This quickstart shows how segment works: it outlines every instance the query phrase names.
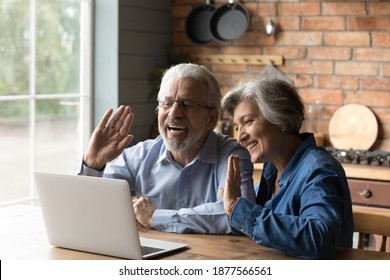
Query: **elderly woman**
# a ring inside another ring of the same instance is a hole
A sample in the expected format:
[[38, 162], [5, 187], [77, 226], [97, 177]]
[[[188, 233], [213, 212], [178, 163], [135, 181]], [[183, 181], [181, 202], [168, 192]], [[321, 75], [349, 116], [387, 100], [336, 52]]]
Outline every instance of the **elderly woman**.
[[221, 192], [224, 202], [224, 208], [229, 218], [229, 222], [232, 227], [243, 232], [261, 245], [274, 248], [291, 255], [303, 258], [318, 259], [325, 259], [333, 257], [337, 246], [352, 247], [353, 226], [352, 207], [349, 189], [344, 170], [339, 162], [328, 153], [324, 148], [317, 146], [312, 133], [299, 133], [304, 117], [304, 105], [295, 88], [287, 82], [275, 79], [269, 80], [255, 80], [240, 84], [226, 94], [222, 102], [223, 109], [233, 117], [233, 122], [238, 134], [238, 140], [250, 153], [252, 163], [264, 163], [256, 204], [240, 196], [240, 177], [238, 157], [233, 155], [229, 159], [228, 174], [225, 187]]

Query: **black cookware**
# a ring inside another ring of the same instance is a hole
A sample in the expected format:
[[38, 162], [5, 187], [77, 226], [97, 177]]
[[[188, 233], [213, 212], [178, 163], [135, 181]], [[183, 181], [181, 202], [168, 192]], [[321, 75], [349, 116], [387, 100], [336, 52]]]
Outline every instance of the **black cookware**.
[[211, 32], [210, 27], [210, 21], [214, 11], [215, 11], [215, 7], [210, 4], [210, 0], [206, 0], [204, 4], [196, 7], [192, 10], [187, 18], [186, 23], [186, 32], [191, 41], [198, 44], [205, 44], [211, 42], [214, 38]]
[[234, 0], [229, 0], [227, 4], [221, 6], [216, 9], [212, 15], [210, 23], [210, 27], [211, 33], [216, 39], [224, 41], [229, 41], [234, 40], [240, 37], [244, 34], [247, 29], [249, 22], [249, 14], [245, 7], [237, 2], [236, 4]]

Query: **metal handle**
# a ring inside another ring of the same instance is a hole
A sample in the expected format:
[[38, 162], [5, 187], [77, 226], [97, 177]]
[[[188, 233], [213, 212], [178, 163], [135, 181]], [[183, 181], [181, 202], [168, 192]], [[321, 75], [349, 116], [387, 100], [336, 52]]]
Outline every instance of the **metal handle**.
[[372, 191], [368, 189], [366, 189], [361, 192], [359, 192], [359, 195], [364, 198], [367, 199], [371, 197], [372, 195]]

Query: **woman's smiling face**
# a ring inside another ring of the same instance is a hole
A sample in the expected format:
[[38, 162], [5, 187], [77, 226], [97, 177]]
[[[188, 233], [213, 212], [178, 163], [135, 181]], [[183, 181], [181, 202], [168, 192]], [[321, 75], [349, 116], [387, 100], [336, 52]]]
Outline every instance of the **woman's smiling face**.
[[272, 157], [277, 151], [280, 144], [281, 134], [280, 128], [276, 125], [269, 122], [262, 114], [256, 105], [244, 100], [235, 107], [233, 117], [234, 126], [238, 133], [237, 140], [238, 138], [239, 143], [247, 149], [251, 155], [251, 161], [254, 163], [263, 163], [268, 161], [272, 161]]

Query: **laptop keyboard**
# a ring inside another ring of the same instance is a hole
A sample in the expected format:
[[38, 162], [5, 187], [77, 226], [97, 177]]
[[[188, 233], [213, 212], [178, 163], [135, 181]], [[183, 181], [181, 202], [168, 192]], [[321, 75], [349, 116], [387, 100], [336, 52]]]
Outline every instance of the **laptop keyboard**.
[[160, 248], [155, 247], [143, 246], [141, 246], [142, 255], [144, 256], [149, 254], [161, 251], [165, 250]]

